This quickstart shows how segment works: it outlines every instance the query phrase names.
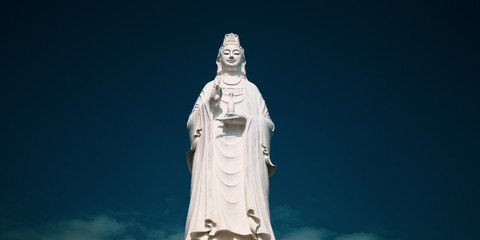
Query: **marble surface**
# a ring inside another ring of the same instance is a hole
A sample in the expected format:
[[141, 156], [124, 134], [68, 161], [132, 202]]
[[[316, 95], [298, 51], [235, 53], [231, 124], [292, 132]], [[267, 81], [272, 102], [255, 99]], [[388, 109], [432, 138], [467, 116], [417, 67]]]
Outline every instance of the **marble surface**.
[[188, 119], [187, 126], [190, 136], [191, 148], [187, 155], [187, 164], [192, 175], [191, 180], [191, 195], [185, 233], [185, 240], [205, 239], [264, 239], [275, 240], [270, 221], [269, 208], [269, 179], [274, 174], [276, 167], [270, 159], [270, 138], [274, 130], [274, 125], [270, 117], [264, 100], [258, 88], [246, 78], [245, 64], [246, 66], [245, 51], [241, 46], [238, 35], [231, 33], [226, 35], [217, 57], [217, 74], [215, 79], [207, 83], [201, 92]]

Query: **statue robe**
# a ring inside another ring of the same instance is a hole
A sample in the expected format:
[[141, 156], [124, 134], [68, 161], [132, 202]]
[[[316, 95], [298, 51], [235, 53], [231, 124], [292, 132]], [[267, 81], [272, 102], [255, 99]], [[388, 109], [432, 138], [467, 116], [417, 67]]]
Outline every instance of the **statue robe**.
[[224, 117], [227, 105], [225, 99], [229, 97], [224, 93], [219, 104], [210, 107], [209, 100], [210, 94], [213, 87], [213, 81], [206, 84], [196, 102], [187, 124], [190, 136], [191, 148], [187, 155], [187, 165], [192, 175], [191, 180], [191, 194], [185, 234], [185, 240], [228, 239], [262, 239], [275, 240], [270, 221], [269, 204], [268, 200], [269, 190], [269, 178], [274, 174], [275, 168], [270, 159], [270, 138], [274, 129], [274, 125], [269, 116], [265, 102], [256, 86], [245, 78], [238, 85], [243, 84], [243, 95], [236, 98], [235, 113], [240, 113], [247, 116], [246, 126], [224, 124], [214, 119]]

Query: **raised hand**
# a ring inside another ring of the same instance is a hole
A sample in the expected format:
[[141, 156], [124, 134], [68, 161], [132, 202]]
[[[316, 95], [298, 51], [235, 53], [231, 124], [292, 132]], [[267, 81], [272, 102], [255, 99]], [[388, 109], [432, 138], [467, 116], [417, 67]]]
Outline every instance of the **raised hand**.
[[222, 96], [222, 90], [217, 81], [215, 81], [215, 82], [212, 89], [211, 88], [210, 99], [210, 105], [216, 105], [220, 100]]

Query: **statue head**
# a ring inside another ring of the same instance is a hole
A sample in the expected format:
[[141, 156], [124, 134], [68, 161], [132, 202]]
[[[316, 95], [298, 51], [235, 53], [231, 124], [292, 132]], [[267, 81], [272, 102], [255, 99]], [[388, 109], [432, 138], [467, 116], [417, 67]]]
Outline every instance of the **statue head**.
[[244, 51], [245, 50], [241, 47], [238, 35], [233, 33], [230, 33], [225, 35], [223, 43], [219, 50], [216, 61], [217, 67], [217, 76], [222, 75], [224, 70], [224, 69], [231, 68], [233, 69], [239, 66], [241, 71], [241, 76], [246, 76], [245, 66], [246, 62]]

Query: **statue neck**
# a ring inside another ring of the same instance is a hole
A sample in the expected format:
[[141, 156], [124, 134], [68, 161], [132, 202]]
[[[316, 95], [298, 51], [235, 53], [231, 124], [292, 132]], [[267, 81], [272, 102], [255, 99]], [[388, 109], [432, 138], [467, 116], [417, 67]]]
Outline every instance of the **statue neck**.
[[230, 85], [236, 85], [241, 82], [241, 81], [243, 77], [240, 71], [236, 72], [224, 72], [222, 76], [222, 80], [225, 84]]

